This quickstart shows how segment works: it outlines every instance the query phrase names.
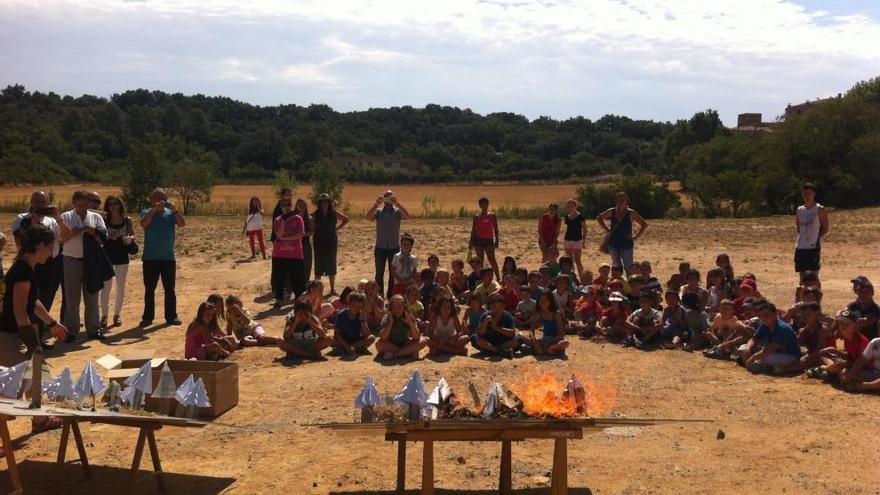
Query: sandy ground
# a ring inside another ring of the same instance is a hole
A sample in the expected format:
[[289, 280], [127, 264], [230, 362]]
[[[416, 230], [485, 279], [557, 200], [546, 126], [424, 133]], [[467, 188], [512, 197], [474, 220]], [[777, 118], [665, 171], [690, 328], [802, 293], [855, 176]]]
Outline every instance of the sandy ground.
[[[382, 493], [393, 489], [396, 448], [378, 438], [349, 438], [303, 426], [310, 423], [354, 420], [353, 398], [367, 375], [373, 376], [382, 391], [397, 391], [412, 371], [419, 368], [430, 388], [441, 375], [462, 392], [469, 380], [482, 392], [492, 378], [511, 383], [536, 367], [563, 378], [572, 373], [617, 386], [618, 398], [610, 416], [706, 418], [710, 424], [673, 424], [636, 430], [632, 435], [596, 433], [570, 445], [570, 483], [574, 493], [809, 493], [838, 494], [877, 493], [880, 474], [878, 467], [878, 396], [852, 395], [807, 378], [754, 377], [732, 364], [678, 351], [641, 352], [574, 339], [566, 360], [536, 361], [532, 356], [512, 361], [489, 361], [470, 356], [439, 362], [426, 359], [386, 366], [370, 357], [302, 364], [281, 361], [279, 351], [269, 348], [246, 349], [231, 357], [240, 367], [240, 405], [216, 420], [233, 428], [215, 425], [196, 431], [167, 428], [157, 434], [171, 493], [213, 494], [218, 493]], [[791, 302], [795, 275], [792, 271], [793, 218], [777, 217], [768, 219], [655, 221], [637, 247], [636, 258], [652, 260], [657, 275], [664, 281], [683, 258], [705, 272], [718, 252], [729, 252], [737, 272], [756, 272], [761, 292], [783, 307]], [[267, 312], [269, 262], [247, 262], [246, 240], [239, 236], [238, 218], [190, 218], [188, 226], [180, 231], [178, 289], [181, 319], [193, 319], [197, 304], [212, 292], [239, 294], [253, 312], [261, 312], [269, 333], [280, 334], [283, 320], [279, 313]], [[93, 481], [84, 480], [76, 464], [58, 469], [54, 463], [60, 431], [28, 436], [27, 420], [12, 422], [28, 493], [118, 493], [123, 489], [136, 432], [108, 426], [83, 426], [95, 473]], [[880, 281], [877, 244], [880, 239], [879, 209], [831, 214], [832, 232], [824, 246], [825, 311], [834, 311], [853, 298], [848, 280], [859, 273]], [[84, 363], [109, 352], [119, 354], [134, 349], [156, 349], [158, 355], [180, 358], [183, 354], [184, 327], [135, 329], [142, 310], [141, 262], [135, 260], [129, 280], [123, 328], [114, 329], [107, 343], [86, 342], [54, 348], [48, 357], [55, 370], [70, 365], [77, 376]], [[496, 493], [499, 446], [463, 443], [436, 446], [436, 482], [442, 493]], [[445, 265], [466, 251], [467, 222], [410, 220], [403, 227], [417, 237], [415, 252], [423, 257], [435, 251]], [[373, 226], [361, 220], [341, 231], [340, 287], [373, 275]], [[547, 493], [552, 455], [551, 442], [530, 441], [513, 446], [514, 487], [521, 493]], [[513, 255], [525, 266], [537, 267], [534, 222], [503, 221], [501, 255]], [[408, 487], [417, 488], [421, 469], [421, 450], [410, 448]], [[142, 479], [132, 493], [152, 493], [157, 489], [151, 479]], [[593, 250], [587, 252], [586, 266], [594, 267], [605, 259]], [[9, 486], [5, 467], [0, 473], [0, 487]], [[11, 215], [0, 215], [0, 225], [9, 225]], [[724, 440], [715, 439], [719, 428], [727, 434]], [[7, 248], [6, 265], [11, 263], [11, 248]], [[591, 230], [591, 246], [599, 242]]]

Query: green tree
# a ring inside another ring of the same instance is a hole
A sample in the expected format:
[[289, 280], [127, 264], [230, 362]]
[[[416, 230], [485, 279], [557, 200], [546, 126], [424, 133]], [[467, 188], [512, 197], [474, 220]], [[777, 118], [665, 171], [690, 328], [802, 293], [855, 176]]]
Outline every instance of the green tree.
[[194, 205], [198, 202], [209, 202], [216, 178], [214, 165], [207, 161], [199, 161], [189, 158], [175, 165], [167, 178], [170, 191], [181, 197], [184, 215], [192, 213]]
[[721, 173], [717, 177], [717, 181], [721, 198], [730, 203], [733, 216], [738, 217], [744, 205], [749, 201], [754, 198], [755, 190], [755, 186], [754, 177], [752, 173], [741, 170], [732, 169]]
[[273, 187], [274, 195], [280, 200], [282, 189], [290, 189], [295, 196], [298, 185], [296, 178], [290, 174], [289, 169], [283, 168], [275, 172]]
[[344, 180], [335, 165], [328, 161], [322, 160], [315, 164], [310, 177], [310, 181], [312, 185], [312, 191], [310, 197], [311, 201], [316, 205], [319, 196], [324, 193], [328, 194], [333, 201], [335, 205], [342, 205], [342, 198], [344, 186]]
[[149, 195], [152, 190], [164, 184], [168, 168], [168, 163], [159, 143], [154, 142], [139, 142], [134, 145], [125, 171], [122, 192], [124, 200], [129, 207], [138, 211], [149, 206]]

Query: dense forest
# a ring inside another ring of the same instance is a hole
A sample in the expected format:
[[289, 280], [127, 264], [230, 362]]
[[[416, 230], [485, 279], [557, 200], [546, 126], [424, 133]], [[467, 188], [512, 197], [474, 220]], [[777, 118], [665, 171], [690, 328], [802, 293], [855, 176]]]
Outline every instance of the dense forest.
[[0, 184], [93, 181], [125, 184], [135, 169], [149, 168], [156, 162], [208, 166], [220, 181], [268, 181], [282, 168], [301, 180], [310, 178], [317, 165], [335, 156], [388, 155], [417, 159], [425, 166], [419, 171], [351, 168], [338, 170], [347, 181], [380, 183], [506, 180], [572, 181], [607, 175], [627, 177], [647, 175], [664, 180], [680, 180], [702, 214], [710, 216], [785, 211], [794, 200], [798, 181], [817, 181], [825, 201], [841, 208], [878, 203], [880, 176], [880, 78], [855, 85], [846, 95], [823, 102], [809, 111], [779, 123], [772, 132], [759, 135], [736, 134], [725, 128], [713, 109], [673, 123], [636, 120], [609, 114], [595, 121], [581, 117], [559, 120], [543, 117], [532, 120], [513, 113], [478, 114], [466, 109], [434, 105], [418, 108], [408, 106], [340, 113], [325, 105], [260, 107], [224, 97], [190, 96], [137, 89], [107, 98], [87, 95], [76, 97], [29, 91], [21, 85], [8, 86], [0, 94]]

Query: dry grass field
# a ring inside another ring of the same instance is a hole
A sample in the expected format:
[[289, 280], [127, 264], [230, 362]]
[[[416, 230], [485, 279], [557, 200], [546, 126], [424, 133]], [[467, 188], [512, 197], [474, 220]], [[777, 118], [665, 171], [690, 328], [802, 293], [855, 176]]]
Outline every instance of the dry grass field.
[[[303, 364], [284, 360], [275, 348], [254, 348], [236, 352], [231, 359], [240, 365], [240, 404], [217, 420], [220, 424], [193, 432], [166, 428], [157, 434], [170, 493], [207, 494], [221, 493], [367, 494], [388, 493], [393, 489], [396, 449], [379, 438], [345, 438], [304, 426], [309, 423], [353, 420], [353, 399], [366, 376], [373, 376], [382, 392], [398, 390], [413, 370], [419, 369], [431, 388], [442, 375], [461, 392], [470, 380], [482, 392], [493, 378], [511, 384], [537, 369], [563, 379], [572, 373], [615, 388], [617, 398], [607, 415], [630, 417], [706, 418], [713, 423], [665, 425], [628, 432], [601, 432], [570, 444], [570, 484], [578, 494], [702, 493], [876, 494], [880, 483], [878, 429], [880, 397], [850, 394], [805, 377], [755, 377], [733, 364], [678, 351], [643, 352], [575, 339], [565, 360], [489, 360], [473, 355], [445, 360], [424, 359], [394, 364], [377, 363], [372, 356]], [[794, 228], [792, 216], [754, 219], [653, 221], [636, 251], [636, 259], [650, 259], [662, 281], [685, 259], [705, 273], [719, 252], [729, 252], [737, 272], [755, 272], [761, 292], [782, 307], [791, 303], [795, 278], [792, 267]], [[242, 217], [193, 217], [179, 233], [178, 295], [181, 319], [192, 320], [197, 306], [211, 292], [239, 294], [254, 313], [259, 313], [269, 334], [280, 335], [284, 317], [268, 307], [269, 262], [249, 262], [245, 238], [239, 236]], [[54, 465], [59, 430], [29, 437], [27, 420], [12, 422], [29, 493], [121, 493], [136, 434], [107, 426], [84, 425], [83, 431], [96, 472], [93, 481], [83, 479], [76, 464], [59, 469]], [[825, 311], [832, 312], [853, 299], [849, 279], [860, 273], [879, 281], [880, 209], [832, 213], [832, 231], [823, 247]], [[183, 355], [184, 327], [136, 329], [142, 309], [141, 263], [135, 259], [130, 273], [123, 327], [112, 330], [107, 343], [87, 342], [56, 346], [47, 357], [56, 372], [70, 365], [76, 377], [84, 363], [108, 352], [118, 354], [135, 349], [156, 349], [158, 355], [179, 358]], [[492, 494], [497, 490], [498, 446], [463, 443], [436, 446], [436, 481], [441, 493]], [[412, 220], [403, 227], [417, 238], [415, 252], [424, 259], [430, 252], [438, 253], [444, 266], [465, 255], [468, 220]], [[373, 226], [360, 218], [341, 231], [340, 286], [373, 276]], [[525, 442], [513, 446], [514, 486], [519, 494], [546, 493], [553, 449], [548, 442]], [[522, 266], [536, 267], [535, 221], [503, 221], [500, 255], [514, 255]], [[500, 188], [429, 188], [410, 186], [396, 188], [402, 202], [416, 206], [428, 189], [451, 207], [472, 202], [479, 195], [500, 196]], [[536, 205], [571, 194], [575, 186], [548, 186], [556, 189], [505, 187], [503, 197]], [[367, 205], [383, 188], [355, 186], [345, 190], [353, 203]], [[418, 450], [410, 450], [408, 487], [418, 487], [421, 459]], [[244, 200], [254, 188], [220, 188], [224, 197]], [[144, 478], [131, 493], [154, 493], [156, 484]], [[592, 249], [584, 262], [592, 268], [605, 259]], [[0, 192], [0, 200], [27, 194], [18, 190]], [[0, 223], [6, 230], [13, 216], [1, 214]], [[0, 470], [0, 490], [9, 485], [5, 472]], [[597, 245], [596, 229], [590, 229], [590, 245]], [[13, 254], [9, 246], [4, 256], [8, 267]], [[719, 429], [727, 433], [724, 440], [715, 439]]]

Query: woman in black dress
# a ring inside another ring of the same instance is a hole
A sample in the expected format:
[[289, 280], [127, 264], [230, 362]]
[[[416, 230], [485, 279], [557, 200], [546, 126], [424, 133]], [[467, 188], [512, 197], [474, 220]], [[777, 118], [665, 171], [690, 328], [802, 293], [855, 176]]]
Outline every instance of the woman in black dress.
[[328, 276], [330, 285], [330, 295], [336, 295], [335, 286], [335, 278], [337, 270], [337, 262], [338, 240], [337, 231], [346, 225], [350, 220], [347, 216], [333, 209], [333, 203], [329, 195], [325, 193], [318, 196], [317, 209], [313, 216], [314, 222], [314, 249], [315, 279], [319, 281], [323, 275]]

